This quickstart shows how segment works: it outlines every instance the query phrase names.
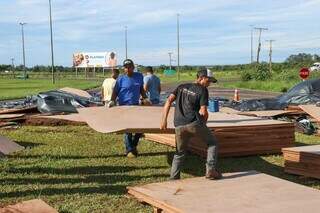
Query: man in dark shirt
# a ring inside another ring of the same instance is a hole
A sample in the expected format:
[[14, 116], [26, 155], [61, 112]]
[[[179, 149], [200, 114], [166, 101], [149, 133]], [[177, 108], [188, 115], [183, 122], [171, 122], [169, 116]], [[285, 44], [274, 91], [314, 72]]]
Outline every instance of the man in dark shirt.
[[200, 140], [208, 145], [207, 153], [206, 172], [206, 178], [211, 179], [219, 179], [223, 176], [216, 170], [217, 156], [217, 139], [206, 125], [208, 114], [207, 108], [208, 104], [208, 92], [207, 88], [211, 82], [215, 82], [217, 81], [212, 75], [211, 71], [207, 69], [200, 69], [197, 74], [197, 79], [195, 83], [190, 83], [179, 85], [168, 98], [164, 107], [163, 115], [160, 128], [164, 130], [167, 128], [167, 118], [172, 103], [176, 100], [174, 119], [176, 142], [176, 152], [173, 159], [170, 177], [170, 179], [180, 179], [180, 173], [186, 154], [188, 143], [190, 138], [195, 137], [199, 138]]

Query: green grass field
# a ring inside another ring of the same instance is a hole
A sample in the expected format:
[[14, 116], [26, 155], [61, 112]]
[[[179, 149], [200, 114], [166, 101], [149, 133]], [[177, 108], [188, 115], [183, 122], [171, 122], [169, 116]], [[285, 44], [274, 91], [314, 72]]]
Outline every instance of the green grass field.
[[[0, 130], [0, 135], [6, 136], [29, 148], [0, 160], [0, 206], [34, 198], [41, 198], [60, 212], [153, 212], [150, 206], [141, 204], [136, 200], [127, 196], [125, 187], [142, 184], [169, 180], [170, 163], [175, 150], [166, 146], [143, 140], [139, 146], [140, 157], [133, 159], [128, 159], [122, 155], [124, 150], [122, 136], [96, 133], [87, 126], [34, 127], [29, 126], [24, 126], [17, 130]], [[228, 158], [219, 159], [219, 169], [223, 172], [230, 172], [256, 170], [284, 179], [315, 188], [320, 189], [320, 180], [305, 178], [283, 173], [283, 157], [279, 155]], [[182, 178], [198, 176], [203, 176], [205, 171], [204, 160], [196, 156], [188, 156]], [[296, 142], [306, 144], [319, 144], [319, 137], [296, 134]]]
[[102, 79], [101, 81], [83, 80], [57, 80], [55, 84], [52, 84], [51, 80], [43, 79], [29, 79], [25, 80], [15, 79], [0, 79], [0, 100], [19, 98], [22, 98], [26, 96], [33, 95], [37, 94], [37, 93], [54, 89], [65, 87], [70, 87], [82, 89], [87, 89], [96, 87], [101, 85]]

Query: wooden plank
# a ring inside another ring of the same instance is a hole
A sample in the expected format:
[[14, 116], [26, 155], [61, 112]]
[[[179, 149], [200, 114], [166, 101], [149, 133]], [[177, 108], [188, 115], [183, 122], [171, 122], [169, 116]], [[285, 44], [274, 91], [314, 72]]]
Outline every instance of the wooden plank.
[[37, 107], [35, 106], [29, 106], [31, 107], [26, 107], [17, 109], [15, 108], [11, 109], [1, 108], [0, 110], [0, 114], [16, 114], [25, 113], [38, 112]]
[[0, 208], [0, 213], [57, 213], [59, 212], [44, 202], [43, 200], [39, 199], [33, 199], [35, 200], [24, 201], [20, 203], [14, 205], [10, 205], [6, 207], [2, 208]]
[[132, 187], [128, 187], [128, 193], [149, 204], [166, 212], [203, 213], [211, 212], [220, 213], [232, 212], [261, 213], [279, 212], [284, 213], [312, 213], [319, 208], [320, 191], [315, 189], [294, 183], [264, 174], [253, 171], [244, 172], [225, 174], [223, 179], [215, 181], [207, 180], [203, 177], [192, 178], [166, 182], [149, 184], [141, 186]]
[[20, 118], [24, 116], [26, 114], [0, 114], [0, 120], [3, 119], [3, 120], [6, 119], [11, 119]]

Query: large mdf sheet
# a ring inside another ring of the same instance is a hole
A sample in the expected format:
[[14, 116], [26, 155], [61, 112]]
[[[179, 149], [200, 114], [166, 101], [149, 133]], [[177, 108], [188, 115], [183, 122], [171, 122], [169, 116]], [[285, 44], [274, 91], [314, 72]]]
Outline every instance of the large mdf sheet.
[[311, 213], [318, 212], [320, 197], [320, 191], [261, 173], [253, 171], [245, 172], [224, 174], [224, 178], [220, 180], [208, 180], [203, 177], [149, 184], [135, 187], [128, 187], [128, 193], [132, 195], [141, 201], [147, 202], [158, 209], [162, 209], [166, 212], [203, 213], [260, 213]]
[[80, 122], [85, 122], [82, 118], [78, 113], [71, 113], [73, 114], [61, 115], [47, 115], [49, 116], [40, 115], [34, 116], [35, 118], [52, 119], [63, 120], [77, 122], [82, 123]]
[[86, 91], [74, 88], [65, 87], [60, 89], [59, 90], [70, 93], [76, 95], [88, 98], [89, 98], [93, 97], [87, 92]]
[[24, 201], [20, 203], [14, 205], [10, 205], [4, 208], [0, 208], [0, 213], [58, 213], [58, 211], [57, 211], [53, 208], [40, 199], [33, 199], [35, 200]]
[[315, 105], [299, 105], [300, 108], [305, 112], [314, 118], [318, 121], [320, 121], [320, 107], [318, 107]]
[[[82, 118], [90, 127], [99, 132], [106, 133], [134, 132], [149, 133], [173, 133], [174, 129], [173, 120], [174, 108], [171, 109], [168, 118], [168, 131], [160, 131], [160, 120], [161, 122], [163, 108], [155, 106], [120, 106], [112, 108], [100, 107], [81, 108], [77, 110]], [[209, 118], [207, 124], [208, 128], [217, 128], [221, 127], [225, 128], [246, 127], [258, 126], [279, 125], [287, 124], [287, 122], [265, 119], [239, 115], [229, 114], [221, 112], [209, 113]]]
[[7, 155], [12, 153], [15, 152], [23, 150], [24, 148], [25, 147], [21, 146], [5, 137], [1, 136], [0, 137], [0, 156], [3, 155]]

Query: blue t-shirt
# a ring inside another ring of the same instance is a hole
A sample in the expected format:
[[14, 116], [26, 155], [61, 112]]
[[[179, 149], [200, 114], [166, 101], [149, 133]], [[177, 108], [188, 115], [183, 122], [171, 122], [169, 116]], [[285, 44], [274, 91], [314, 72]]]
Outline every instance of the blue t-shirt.
[[119, 105], [139, 105], [140, 94], [140, 90], [143, 89], [143, 77], [142, 73], [134, 72], [132, 76], [128, 77], [127, 75], [123, 75], [119, 76], [116, 82], [114, 89], [117, 94], [119, 103]]
[[152, 103], [153, 104], [158, 104], [160, 101], [160, 95], [159, 91], [160, 83], [160, 79], [155, 75], [151, 74], [147, 74], [144, 78], [144, 84], [146, 84], [148, 89], [147, 91], [147, 95], [150, 100]]

